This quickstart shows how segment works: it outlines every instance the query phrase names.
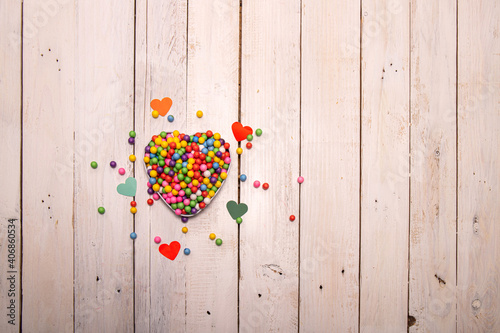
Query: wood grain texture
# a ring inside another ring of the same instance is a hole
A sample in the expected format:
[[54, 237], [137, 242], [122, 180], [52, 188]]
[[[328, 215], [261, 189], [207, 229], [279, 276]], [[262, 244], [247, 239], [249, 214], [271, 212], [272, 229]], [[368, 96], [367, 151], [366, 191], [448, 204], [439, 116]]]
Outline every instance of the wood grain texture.
[[[300, 330], [304, 332], [358, 332], [359, 294], [359, 198], [360, 138], [360, 74], [359, 70], [360, 48], [359, 2], [328, 1], [308, 1], [302, 1], [302, 58], [301, 153], [302, 175], [306, 179], [300, 188], [300, 246]], [[299, 185], [293, 180], [292, 190], [298, 191]]]
[[[133, 128], [134, 54], [134, 1], [115, 0], [102, 3], [95, 1], [80, 2], [78, 6], [76, 31], [75, 102], [75, 295], [75, 332], [82, 332], [132, 332], [134, 328], [133, 297], [133, 242], [129, 236], [133, 229], [133, 216], [129, 211], [131, 198], [119, 195], [116, 190], [117, 185], [124, 182], [127, 177], [133, 176], [133, 164], [128, 159], [134, 148], [127, 143], [129, 131]], [[97, 161], [99, 165], [97, 169], [90, 168], [90, 161]], [[123, 176], [118, 173], [119, 167], [124, 167], [128, 172]], [[109, 161], [117, 161], [117, 169], [112, 169], [109, 165]], [[97, 212], [99, 206], [106, 208], [106, 213], [102, 215]]]
[[[189, 1], [188, 20], [187, 133], [192, 134], [209, 130], [221, 134], [222, 138], [231, 144], [232, 163], [228, 178], [207, 210], [190, 219], [187, 225], [189, 232], [181, 238], [184, 246], [190, 248], [191, 254], [186, 260], [186, 331], [191, 332], [237, 332], [238, 328], [238, 226], [226, 210], [226, 203], [230, 200], [238, 200], [238, 160], [236, 152], [237, 143], [232, 135], [231, 124], [238, 119], [238, 77], [239, 55], [239, 2], [231, 0], [219, 0], [217, 1]], [[212, 232], [224, 241], [222, 246], [217, 246], [208, 236]], [[201, 110], [205, 113], [202, 118], [196, 118], [196, 110]]]
[[498, 224], [500, 217], [500, 207], [497, 202], [500, 192], [500, 107], [500, 63], [499, 58], [500, 50], [499, 23], [500, 4], [493, 0], [470, 2], [459, 2], [458, 7], [458, 161], [458, 265], [457, 283], [458, 289], [457, 328], [459, 332], [500, 332], [500, 248], [498, 244], [500, 240], [500, 228]]
[[20, 273], [21, 265], [21, 172], [20, 168], [21, 162], [21, 58], [22, 1], [5, 1], [0, 3], [0, 30], [2, 34], [0, 41], [0, 96], [0, 131], [3, 135], [3, 139], [0, 145], [0, 169], [2, 176], [2, 190], [0, 194], [0, 252], [0, 271], [2, 275], [0, 282], [0, 303], [5, 313], [0, 323], [0, 331], [5, 333], [18, 332], [20, 327], [21, 305]]
[[360, 332], [401, 332], [407, 330], [408, 276], [409, 182], [409, 39], [409, 6], [408, 2], [388, 0], [381, 1], [367, 0], [362, 3], [363, 24], [362, 29], [362, 136], [361, 223], [361, 255]]
[[456, 31], [456, 0], [429, 3], [412, 1], [411, 6], [411, 169], [410, 243], [409, 315], [415, 317], [415, 325], [410, 327], [410, 332], [456, 332], [456, 136], [456, 38], [452, 38]]
[[[139, 160], [136, 164], [136, 175], [138, 182], [137, 204], [138, 212], [135, 217], [135, 225], [138, 238], [135, 243], [136, 263], [135, 269], [136, 291], [136, 327], [138, 331], [163, 332], [184, 332], [186, 328], [186, 261], [188, 257], [183, 254], [185, 235], [181, 232], [182, 224], [177, 216], [159, 200], [150, 207], [145, 203], [149, 197], [146, 186], [147, 180], [143, 162], [144, 147], [148, 144], [152, 136], [161, 132], [186, 129], [187, 67], [187, 1], [156, 1], [137, 1], [138, 15], [136, 29], [136, 94], [135, 127], [137, 133], [136, 153]], [[169, 123], [166, 117], [152, 118], [150, 103], [152, 99], [161, 99], [169, 96], [174, 103], [168, 114], [175, 116], [175, 122]], [[155, 236], [160, 236], [163, 243], [170, 243], [175, 240], [180, 242], [182, 247], [176, 259], [171, 261], [160, 254], [158, 250], [159, 245], [153, 242]]]
[[22, 192], [23, 212], [23, 275], [22, 279], [23, 291], [23, 315], [22, 330], [28, 332], [69, 332], [73, 330], [73, 190], [74, 131], [75, 39], [75, 5], [69, 2], [59, 5], [49, 6], [45, 3], [29, 0], [24, 2], [23, 31], [23, 142]]
[[[298, 287], [299, 221], [289, 222], [289, 215], [299, 213], [299, 194], [296, 180], [299, 175], [300, 127], [300, 1], [242, 1], [242, 42], [241, 121], [244, 126], [251, 126], [254, 130], [260, 128], [264, 131], [261, 137], [254, 136], [252, 150], [244, 148], [241, 157], [241, 172], [249, 178], [240, 186], [240, 200], [248, 205], [249, 209], [240, 226], [240, 332], [296, 331], [298, 327]], [[271, 186], [267, 191], [252, 186], [256, 179]]]

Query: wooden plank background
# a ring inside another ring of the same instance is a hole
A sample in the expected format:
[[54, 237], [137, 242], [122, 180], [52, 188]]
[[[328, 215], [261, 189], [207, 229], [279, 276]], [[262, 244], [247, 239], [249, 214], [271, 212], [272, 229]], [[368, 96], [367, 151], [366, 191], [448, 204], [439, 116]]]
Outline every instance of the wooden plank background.
[[[341, 0], [219, 0], [35, 1], [9, 0], [0, 2], [0, 72], [2, 204], [0, 210], [0, 304], [3, 310], [0, 332], [334, 332], [500, 332], [500, 252], [499, 248], [500, 142], [500, 4], [494, 0], [463, 1]], [[176, 129], [190, 133], [212, 129], [230, 142], [234, 161], [224, 188], [207, 211], [183, 224], [160, 201], [148, 207], [141, 151], [154, 133]], [[231, 124], [236, 121], [264, 131], [249, 150], [242, 141], [243, 154], [238, 159]], [[138, 178], [137, 215], [129, 214], [131, 199], [117, 195], [115, 187], [129, 176]], [[154, 236], [168, 243], [176, 240], [193, 251], [189, 257], [181, 253], [173, 263], [160, 255]], [[173, 123], [151, 117], [150, 100], [171, 96]], [[224, 204], [231, 199], [250, 206], [240, 226], [231, 219]], [[127, 177], [108, 167], [111, 159], [126, 169]], [[212, 231], [225, 242], [219, 248], [207, 237]], [[137, 131], [136, 146], [127, 144], [129, 130]], [[254, 180], [270, 183], [269, 191], [253, 187]], [[107, 208], [105, 215], [96, 213], [99, 205]], [[302, 186], [295, 181], [300, 174], [306, 178]], [[137, 154], [137, 163], [128, 161], [129, 154]], [[201, 120], [194, 115], [198, 109], [205, 113]], [[96, 170], [89, 167], [94, 159], [100, 164]], [[131, 231], [139, 235], [134, 242], [129, 237]], [[238, 181], [243, 172], [248, 181]]]

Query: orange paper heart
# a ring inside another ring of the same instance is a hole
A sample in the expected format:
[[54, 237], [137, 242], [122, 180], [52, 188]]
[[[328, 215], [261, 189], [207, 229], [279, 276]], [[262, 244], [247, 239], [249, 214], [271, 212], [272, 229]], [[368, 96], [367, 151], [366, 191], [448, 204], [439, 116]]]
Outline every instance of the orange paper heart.
[[159, 99], [155, 99], [151, 101], [150, 105], [152, 109], [158, 111], [159, 115], [164, 116], [168, 113], [172, 105], [172, 101], [169, 97], [165, 97], [160, 101]]
[[159, 252], [167, 258], [171, 260], [174, 260], [179, 252], [181, 246], [180, 246], [179, 242], [175, 241], [173, 241], [169, 244], [161, 244], [159, 247]]
[[248, 135], [253, 133], [253, 129], [251, 127], [247, 126], [243, 127], [243, 125], [239, 122], [234, 122], [232, 125], [232, 130], [236, 140], [241, 141], [246, 139]]

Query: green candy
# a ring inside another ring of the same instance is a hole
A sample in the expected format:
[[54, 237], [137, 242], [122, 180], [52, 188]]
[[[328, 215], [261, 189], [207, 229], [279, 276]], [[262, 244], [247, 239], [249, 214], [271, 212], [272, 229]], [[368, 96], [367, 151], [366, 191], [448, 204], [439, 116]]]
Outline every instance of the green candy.
[[187, 213], [191, 213], [191, 206], [185, 206], [185, 208], [184, 208], [186, 212]]
[[185, 179], [184, 179], [186, 184], [187, 184], [191, 183], [192, 179], [189, 177], [185, 177]]
[[252, 141], [253, 139], [253, 138], [252, 134], [248, 134], [247, 137], [247, 141]]
[[163, 152], [163, 148], [162, 147], [158, 147], [157, 149], [157, 153], [160, 154], [161, 152], [162, 150]]
[[177, 205], [177, 208], [182, 210], [183, 209], [185, 208], [184, 204], [181, 202], [180, 201]]
[[224, 164], [223, 167], [223, 168], [227, 170], [229, 167], [229, 165], [228, 164]]
[[182, 168], [182, 164], [181, 163], [177, 163], [176, 162], [175, 167], [177, 170], [181, 170]]
[[163, 167], [164, 165], [165, 167], [165, 161], [164, 160], [160, 160], [159, 162], [159, 166]]
[[175, 209], [179, 208], [178, 207], [177, 203], [173, 203], [175, 204], [171, 204], [171, 208], [175, 210]]
[[162, 131], [160, 134], [160, 135], [162, 138], [166, 138], [167, 134], [165, 131]]
[[184, 179], [184, 175], [182, 174], [178, 174], [177, 177], [180, 181], [183, 181]]
[[129, 132], [129, 136], [133, 138], [137, 137], [136, 136], [136, 132], [132, 130], [132, 131]]
[[219, 148], [215, 148], [213, 149], [214, 153], [217, 153], [219, 150]]
[[210, 170], [209, 168], [209, 172], [212, 174], [216, 173], [215, 172], [215, 169], [211, 168]]
[[155, 145], [156, 144], [152, 141], [150, 141], [149, 145], [150, 147], [154, 147]]
[[196, 201], [195, 200], [191, 200], [189, 206], [193, 208], [196, 206]]
[[96, 161], [92, 161], [90, 164], [93, 169], [95, 169], [99, 166], [98, 165]]
[[150, 163], [151, 165], [158, 164], [158, 160], [155, 156], [155, 158], [152, 158], [150, 161]]
[[243, 220], [242, 219], [241, 217], [238, 217], [236, 220], [237, 223], [240, 224], [241, 224]]
[[100, 207], [99, 206], [98, 211], [100, 214], [104, 214], [105, 212], [105, 208], [104, 207]]
[[198, 196], [197, 199], [198, 202], [202, 202], [203, 200], [203, 196]]
[[[186, 196], [190, 196], [192, 193], [191, 189], [190, 188], [186, 188], [185, 191]], [[187, 179], [190, 177], [186, 177], [186, 182], [187, 184]]]
[[208, 164], [209, 163], [212, 161], [212, 158], [209, 156], [206, 156], [205, 160]]
[[181, 170], [181, 171], [183, 174], [187, 174], [188, 170], [186, 167], [183, 167]]
[[205, 142], [208, 138], [206, 134], [202, 134], [202, 136], [205, 140]]
[[258, 128], [255, 133], [256, 135], [260, 137], [262, 134], [263, 133], [261, 129], [259, 128]]
[[222, 239], [219, 238], [215, 240], [217, 241], [215, 242], [217, 246], [221, 246], [222, 244]]

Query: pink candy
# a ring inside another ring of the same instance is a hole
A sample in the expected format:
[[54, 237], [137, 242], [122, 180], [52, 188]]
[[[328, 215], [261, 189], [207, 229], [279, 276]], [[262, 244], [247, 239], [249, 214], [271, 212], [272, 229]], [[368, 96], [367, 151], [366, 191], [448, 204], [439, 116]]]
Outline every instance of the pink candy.
[[254, 186], [256, 188], [260, 187], [260, 182], [256, 180], [256, 182], [255, 180], [253, 184]]
[[119, 172], [120, 175], [124, 175], [126, 171], [125, 170], [124, 168], [119, 168], [118, 172]]

